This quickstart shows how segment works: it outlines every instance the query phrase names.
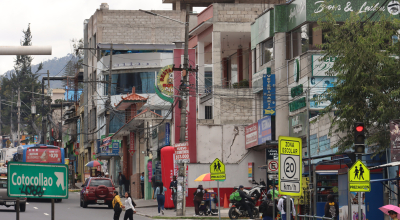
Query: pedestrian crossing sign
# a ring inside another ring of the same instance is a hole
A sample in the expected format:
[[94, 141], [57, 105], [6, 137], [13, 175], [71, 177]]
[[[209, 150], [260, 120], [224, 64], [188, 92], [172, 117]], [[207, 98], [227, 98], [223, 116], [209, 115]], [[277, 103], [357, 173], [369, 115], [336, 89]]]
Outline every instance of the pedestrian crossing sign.
[[210, 179], [213, 180], [224, 180], [226, 179], [225, 170], [225, 166], [217, 157], [210, 166]]
[[348, 173], [349, 181], [349, 191], [352, 192], [370, 192], [371, 188], [370, 183], [370, 172], [367, 166], [364, 165], [361, 160], [357, 160], [354, 164], [350, 169]]

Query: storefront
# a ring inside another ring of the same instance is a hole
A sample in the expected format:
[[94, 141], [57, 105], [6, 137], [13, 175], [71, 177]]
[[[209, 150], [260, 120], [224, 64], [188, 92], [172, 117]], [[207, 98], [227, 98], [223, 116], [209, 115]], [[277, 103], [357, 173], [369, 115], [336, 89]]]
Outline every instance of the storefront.
[[119, 170], [120, 172], [121, 170], [121, 166], [120, 162], [121, 160], [120, 153], [121, 145], [121, 141], [117, 140], [111, 140], [111, 136], [114, 134], [109, 134], [109, 137], [106, 138], [104, 134], [100, 137], [103, 139], [97, 141], [96, 159], [102, 160], [104, 164], [105, 165], [101, 167], [101, 172], [104, 172], [105, 176], [111, 178], [116, 186], [120, 186], [117, 180]]

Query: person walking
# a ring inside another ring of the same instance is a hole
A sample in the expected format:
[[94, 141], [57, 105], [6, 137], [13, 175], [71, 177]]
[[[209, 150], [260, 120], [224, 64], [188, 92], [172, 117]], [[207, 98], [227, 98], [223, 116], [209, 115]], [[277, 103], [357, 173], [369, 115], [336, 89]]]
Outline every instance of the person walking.
[[338, 204], [334, 201], [334, 197], [331, 193], [327, 198], [328, 202], [326, 202], [324, 209], [325, 217], [334, 218], [334, 219], [338, 219], [339, 213], [339, 209]]
[[158, 213], [160, 216], [160, 210], [163, 216], [164, 215], [164, 211], [165, 195], [165, 191], [168, 190], [164, 187], [162, 182], [158, 182], [157, 185], [158, 185], [155, 191], [156, 199], [157, 197], [158, 209]]
[[121, 196], [124, 191], [124, 189], [123, 189], [126, 182], [126, 178], [125, 175], [122, 174], [120, 170], [119, 172], [118, 180], [119, 186], [119, 194], [120, 192]]
[[142, 199], [144, 199], [144, 172], [142, 172], [140, 178], [141, 189]]
[[126, 200], [125, 201], [125, 205], [121, 207], [125, 208], [124, 220], [131, 219], [129, 220], [133, 220], [133, 214], [136, 213], [135, 208], [134, 208], [136, 205], [132, 200], [131, 196], [129, 192], [125, 192], [125, 196]]
[[113, 220], [119, 220], [120, 214], [121, 214], [123, 205], [122, 204], [119, 196], [117, 191], [114, 191], [113, 193], [114, 199], [112, 200], [112, 204], [114, 211], [114, 213]]
[[177, 183], [176, 176], [173, 176], [173, 182], [172, 180], [170, 184], [171, 194], [173, 199], [173, 203], [175, 208], [174, 212], [178, 211], [177, 210], [176, 208], [177, 206], [177, 195], [176, 191], [177, 187]]
[[[259, 212], [262, 213], [263, 220], [271, 220], [275, 219], [277, 215], [277, 211], [275, 211], [275, 216], [273, 216], [273, 209], [277, 210], [277, 200], [273, 199], [271, 194], [267, 194], [267, 198], [263, 201], [259, 207]], [[284, 218], [283, 220], [285, 220]]]
[[193, 216], [199, 216], [199, 207], [203, 199], [204, 193], [207, 193], [207, 191], [203, 189], [203, 186], [202, 185], [198, 185], [198, 187], [194, 193], [194, 199], [195, 215]]
[[282, 216], [282, 220], [286, 220], [286, 215], [288, 212], [291, 216], [290, 220], [291, 219], [293, 220], [294, 218], [292, 217], [296, 215], [296, 211], [294, 205], [293, 199], [291, 197], [290, 199], [290, 210], [286, 210], [286, 204], [288, 201], [286, 196], [282, 196], [279, 200], [277, 208], [281, 212]]

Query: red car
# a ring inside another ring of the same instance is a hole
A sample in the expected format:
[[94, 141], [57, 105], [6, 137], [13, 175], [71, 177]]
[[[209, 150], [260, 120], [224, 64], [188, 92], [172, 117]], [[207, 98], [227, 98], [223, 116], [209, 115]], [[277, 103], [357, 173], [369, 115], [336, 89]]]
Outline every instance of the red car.
[[115, 191], [115, 187], [111, 179], [107, 178], [93, 177], [87, 179], [85, 183], [82, 186], [83, 188], [80, 194], [80, 206], [86, 209], [89, 204], [105, 205], [108, 205], [108, 208], [112, 208], [113, 192]]

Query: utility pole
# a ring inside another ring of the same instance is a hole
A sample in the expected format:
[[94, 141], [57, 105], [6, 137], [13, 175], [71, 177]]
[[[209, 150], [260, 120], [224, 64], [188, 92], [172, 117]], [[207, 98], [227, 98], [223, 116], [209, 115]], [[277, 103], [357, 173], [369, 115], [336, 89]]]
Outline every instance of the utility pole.
[[[307, 88], [306, 93], [306, 99], [307, 111], [306, 120], [307, 130], [307, 151], [308, 159], [309, 179], [309, 183], [312, 183], [311, 176], [312, 178], [311, 171], [311, 163], [310, 144], [310, 131], [309, 114], [310, 116], [309, 109], [310, 106], [309, 103], [310, 90], [311, 89]], [[310, 205], [309, 210], [310, 216], [312, 212], [312, 195], [310, 187], [309, 188], [309, 205]]]
[[111, 105], [111, 91], [112, 73], [112, 59], [113, 49], [113, 45], [111, 42], [110, 53], [110, 58], [109, 71], [108, 88], [108, 98], [106, 102], [105, 108], [106, 120], [106, 137], [110, 136], [109, 135], [110, 121], [110, 113], [108, 109]]
[[[48, 87], [48, 91], [47, 89], [48, 96], [52, 97], [51, 96], [50, 83], [50, 75], [49, 71], [47, 71]], [[52, 112], [51, 111], [51, 100], [48, 104], [49, 111], [47, 116], [46, 114], [46, 118], [48, 118], [50, 113], [50, 116]], [[50, 127], [49, 125], [49, 145], [51, 140], [52, 134], [51, 125]], [[46, 128], [49, 124], [51, 123], [46, 123]], [[46, 142], [45, 144], [47, 144]]]
[[14, 144], [13, 133], [14, 129], [13, 124], [13, 105], [14, 101], [13, 103], [14, 99], [13, 101], [14, 95], [14, 89], [12, 89], [11, 100], [10, 106], [11, 110], [11, 117], [10, 121], [11, 127], [11, 132], [10, 132], [11, 134], [12, 144]]
[[18, 146], [20, 145], [20, 114], [21, 114], [20, 110], [21, 106], [20, 93], [20, 87], [18, 84], [18, 99], [17, 103], [18, 113], [18, 118], [17, 122], [18, 120], [17, 132]]
[[[189, 28], [189, 8], [190, 8], [189, 4], [186, 4], [186, 12], [185, 35], [185, 41], [184, 56], [184, 60], [182, 74], [182, 82], [180, 88], [181, 101], [182, 105], [181, 110], [180, 139], [180, 143], [184, 143], [186, 140], [185, 136], [186, 132], [186, 123], [187, 105], [188, 93], [187, 89], [188, 69], [188, 50]], [[179, 166], [178, 179], [178, 185], [181, 185], [182, 191], [178, 191], [177, 198], [177, 216], [185, 216], [185, 194], [186, 188], [185, 190], [186, 182], [186, 164], [180, 162]]]

